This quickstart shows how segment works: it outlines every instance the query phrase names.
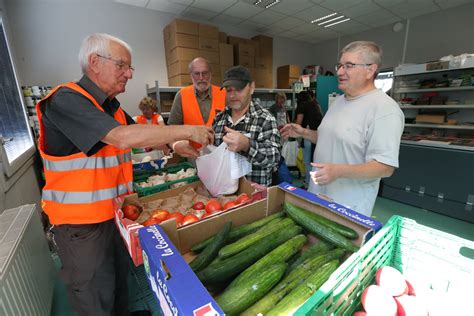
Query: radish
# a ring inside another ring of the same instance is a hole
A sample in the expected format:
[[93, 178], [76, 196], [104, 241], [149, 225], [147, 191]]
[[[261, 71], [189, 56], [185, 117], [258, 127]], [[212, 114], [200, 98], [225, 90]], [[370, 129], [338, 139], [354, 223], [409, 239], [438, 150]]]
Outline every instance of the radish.
[[394, 299], [386, 290], [381, 287], [377, 285], [369, 285], [364, 291], [361, 298], [362, 304], [364, 308], [368, 315], [374, 315], [393, 316], [397, 315], [397, 307], [396, 303]]
[[398, 316], [427, 316], [428, 312], [427, 307], [422, 300], [414, 296], [402, 295], [394, 298], [397, 304]]
[[378, 285], [386, 290], [392, 296], [399, 296], [407, 293], [408, 289], [407, 288], [407, 284], [402, 274], [396, 269], [392, 267], [388, 266], [384, 266], [377, 270], [375, 279], [377, 284]]

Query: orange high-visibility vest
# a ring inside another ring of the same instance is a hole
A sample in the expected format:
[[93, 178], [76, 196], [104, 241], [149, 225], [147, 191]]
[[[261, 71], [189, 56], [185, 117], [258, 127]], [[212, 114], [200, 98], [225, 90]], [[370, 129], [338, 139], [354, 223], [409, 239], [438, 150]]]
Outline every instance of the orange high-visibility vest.
[[[139, 115], [141, 116], [137, 116], [137, 123], [140, 124], [148, 124], [147, 118], [143, 115]], [[158, 125], [159, 123], [158, 119], [160, 118], [160, 114], [155, 114], [157, 113], [153, 114], [151, 120], [151, 124]]]
[[[106, 145], [94, 155], [88, 156], [81, 152], [66, 156], [53, 156], [45, 153], [44, 127], [40, 107], [41, 103], [50, 97], [60, 88], [65, 87], [77, 91], [89, 99], [99, 110], [104, 111], [94, 98], [77, 84], [72, 82], [55, 87], [47, 96], [37, 103], [36, 107], [40, 129], [39, 142], [39, 148], [44, 166], [44, 172], [46, 183], [42, 191], [42, 206], [51, 223], [56, 225], [63, 224], [88, 224], [102, 222], [114, 218], [114, 199], [125, 194], [132, 192], [133, 175], [132, 171], [131, 152], [127, 149], [121, 149], [111, 145]], [[124, 111], [120, 108], [114, 113], [114, 119], [123, 125], [127, 125]]]
[[220, 87], [212, 85], [212, 99], [211, 110], [207, 122], [205, 123], [197, 101], [194, 88], [192, 85], [181, 89], [181, 98], [183, 118], [183, 123], [186, 125], [205, 125], [209, 127], [211, 126], [214, 120], [215, 115], [219, 112], [224, 110], [225, 106], [226, 98], [226, 90], [220, 90]]

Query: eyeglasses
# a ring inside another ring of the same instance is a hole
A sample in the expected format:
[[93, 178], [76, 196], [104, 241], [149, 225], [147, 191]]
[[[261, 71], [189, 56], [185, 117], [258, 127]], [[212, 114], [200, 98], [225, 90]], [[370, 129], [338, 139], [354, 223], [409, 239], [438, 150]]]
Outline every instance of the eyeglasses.
[[365, 64], [363, 64], [347, 63], [343, 64], [339, 63], [335, 65], [335, 70], [338, 71], [341, 67], [345, 69], [343, 70], [347, 70], [345, 71], [352, 69], [356, 67], [367, 67], [374, 64], [373, 63]]
[[98, 57], [106, 59], [114, 62], [118, 70], [125, 72], [129, 70], [131, 70], [132, 74], [135, 70], [135, 69], [133, 66], [129, 65], [124, 62], [120, 60], [118, 60], [108, 57], [102, 55], [96, 54]]
[[202, 76], [203, 78], [207, 78], [210, 74], [210, 72], [209, 71], [205, 71], [199, 72], [196, 71], [191, 73], [194, 78], [200, 78]]

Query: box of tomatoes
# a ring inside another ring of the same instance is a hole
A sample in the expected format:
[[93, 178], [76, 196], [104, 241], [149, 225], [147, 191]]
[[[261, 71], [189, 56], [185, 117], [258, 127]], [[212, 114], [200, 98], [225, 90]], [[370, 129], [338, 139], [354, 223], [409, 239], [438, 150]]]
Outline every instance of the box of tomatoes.
[[160, 224], [176, 247], [180, 250], [180, 235], [189, 225], [200, 227], [200, 223], [209, 218], [214, 217], [223, 212], [232, 212], [237, 211], [246, 205], [258, 203], [265, 204], [266, 188], [252, 184], [243, 177], [239, 181], [239, 190], [233, 195], [215, 198], [211, 196], [200, 181], [192, 183], [170, 190], [139, 198], [137, 194], [129, 195], [116, 201], [115, 222], [126, 245], [131, 258], [136, 266], [143, 264], [142, 250], [138, 237], [138, 229], [155, 224]]

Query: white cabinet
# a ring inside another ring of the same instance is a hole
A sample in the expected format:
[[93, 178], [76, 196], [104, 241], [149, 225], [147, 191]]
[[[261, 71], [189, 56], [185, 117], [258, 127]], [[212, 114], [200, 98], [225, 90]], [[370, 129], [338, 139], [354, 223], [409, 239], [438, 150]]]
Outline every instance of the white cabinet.
[[[429, 70], [432, 64], [405, 65], [398, 66], [394, 71], [394, 83], [391, 96], [398, 102], [405, 115], [405, 130], [401, 142], [422, 145], [445, 147], [469, 150], [474, 150], [474, 63], [470, 62], [456, 68]], [[449, 65], [444, 63], [445, 68]]]

